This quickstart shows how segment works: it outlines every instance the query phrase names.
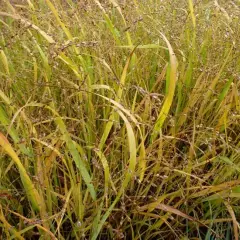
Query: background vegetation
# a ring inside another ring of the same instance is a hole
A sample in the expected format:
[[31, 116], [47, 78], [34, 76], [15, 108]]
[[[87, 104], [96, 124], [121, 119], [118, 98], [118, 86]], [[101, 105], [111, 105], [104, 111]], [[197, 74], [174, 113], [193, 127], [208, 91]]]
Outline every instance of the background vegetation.
[[37, 0], [15, 1], [1, 0], [0, 5], [0, 110], [0, 231], [1, 239], [211, 239], [239, 239], [240, 200], [240, 130], [239, 126], [240, 110], [239, 88], [240, 84], [240, 53], [239, 49], [240, 31], [240, 0], [180, 0], [176, 1], [168, 0], [99, 1], [95, 0]]

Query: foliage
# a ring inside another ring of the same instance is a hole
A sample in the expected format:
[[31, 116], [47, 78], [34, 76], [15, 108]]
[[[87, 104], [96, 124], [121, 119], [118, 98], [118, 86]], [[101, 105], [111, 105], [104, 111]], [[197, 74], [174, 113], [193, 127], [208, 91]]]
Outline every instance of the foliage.
[[39, 0], [13, 1], [5, 0], [0, 2], [0, 154], [0, 235], [5, 239], [213, 239], [238, 239], [240, 212], [239, 206], [240, 190], [240, 97], [240, 53], [238, 45], [240, 41], [240, 14], [239, 0], [227, 1], [213, 0], [147, 1], [87, 0], [83, 1], [65, 0]]

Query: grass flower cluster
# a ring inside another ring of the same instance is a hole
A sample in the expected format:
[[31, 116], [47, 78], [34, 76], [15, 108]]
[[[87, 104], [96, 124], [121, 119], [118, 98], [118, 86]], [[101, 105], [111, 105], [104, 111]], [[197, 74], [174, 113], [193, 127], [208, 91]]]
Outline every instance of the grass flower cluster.
[[0, 5], [0, 233], [1, 239], [104, 239], [132, 239], [136, 240], [173, 239], [186, 240], [239, 239], [240, 225], [240, 42], [240, 0], [130, 0], [1, 0]]

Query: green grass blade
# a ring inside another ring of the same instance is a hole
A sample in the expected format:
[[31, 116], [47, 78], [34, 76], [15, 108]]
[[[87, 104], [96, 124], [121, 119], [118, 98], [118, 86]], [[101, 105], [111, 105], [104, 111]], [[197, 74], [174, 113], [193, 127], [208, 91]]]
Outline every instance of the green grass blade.
[[166, 84], [170, 87], [168, 87], [169, 90], [166, 96], [161, 110], [158, 116], [158, 118], [154, 126], [152, 135], [151, 136], [151, 141], [154, 141], [163, 125], [165, 120], [166, 119], [173, 101], [175, 90], [177, 78], [177, 60], [172, 48], [169, 42], [166, 37], [162, 34], [162, 36], [167, 45], [169, 50], [170, 60], [170, 68], [169, 79], [165, 80], [169, 83]]
[[[131, 59], [136, 48], [136, 46], [131, 52], [130, 56], [128, 58], [123, 70], [120, 80], [119, 89], [118, 87], [117, 95], [115, 99], [115, 101], [108, 98], [102, 97], [116, 105], [121, 108], [122, 111], [123, 109], [120, 104], [118, 104], [121, 100], [123, 91], [123, 87], [125, 86], [126, 81], [127, 73], [130, 63]], [[98, 147], [101, 151], [103, 147], [112, 128], [113, 124], [115, 120], [115, 117], [113, 113], [110, 114], [109, 120], [105, 128]]]
[[219, 94], [218, 99], [217, 106], [219, 106], [222, 102], [226, 96], [230, 88], [233, 81], [233, 78], [230, 78], [224, 86], [221, 93]]
[[128, 120], [125, 116], [120, 110], [116, 109], [117, 112], [121, 117], [124, 121], [127, 131], [128, 138], [129, 152], [130, 154], [129, 161], [125, 176], [121, 187], [115, 199], [111, 205], [107, 210], [98, 224], [99, 225], [95, 228], [94, 226], [95, 231], [93, 231], [91, 238], [91, 240], [96, 240], [105, 222], [114, 208], [117, 203], [120, 199], [123, 193], [127, 188], [128, 185], [130, 181], [133, 177], [135, 172], [136, 162], [136, 152], [137, 154], [135, 135], [131, 125]]
[[53, 13], [58, 23], [61, 27], [68, 38], [70, 41], [73, 38], [70, 32], [66, 26], [65, 25], [60, 18], [57, 10], [54, 6], [50, 0], [45, 0], [47, 4]]
[[80, 172], [85, 182], [93, 200], [96, 200], [96, 192], [92, 183], [92, 180], [85, 166], [85, 164], [83, 160], [81, 159], [80, 155], [75, 146], [75, 145], [68, 132], [66, 126], [61, 118], [55, 110], [47, 106], [45, 107], [50, 110], [54, 115], [58, 116], [55, 120], [55, 121], [61, 132], [64, 140], [66, 143], [68, 149], [72, 156], [74, 161]]

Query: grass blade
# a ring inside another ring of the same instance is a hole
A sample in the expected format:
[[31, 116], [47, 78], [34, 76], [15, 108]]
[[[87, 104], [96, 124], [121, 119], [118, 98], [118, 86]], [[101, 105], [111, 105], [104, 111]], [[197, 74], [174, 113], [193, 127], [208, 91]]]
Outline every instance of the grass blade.
[[93, 200], [96, 200], [96, 192], [92, 183], [91, 184], [92, 180], [85, 166], [85, 164], [81, 158], [79, 153], [76, 148], [74, 143], [69, 134], [65, 125], [63, 121], [56, 111], [53, 109], [47, 106], [46, 108], [50, 110], [54, 115], [58, 116], [55, 120], [55, 121], [61, 132], [63, 136], [63, 139], [66, 143], [68, 149], [72, 156], [74, 161], [75, 161], [76, 165], [80, 171], [81, 174], [85, 182]]
[[37, 191], [33, 183], [27, 173], [24, 167], [21, 162], [16, 153], [9, 142], [1, 132], [0, 133], [0, 144], [2, 147], [6, 152], [13, 160], [17, 166], [20, 174], [21, 180], [25, 189], [27, 195], [29, 200], [31, 203], [34, 210], [39, 211], [41, 208], [41, 200], [40, 196]]
[[121, 117], [124, 121], [127, 131], [128, 139], [129, 151], [130, 153], [129, 162], [125, 176], [121, 187], [115, 199], [111, 205], [107, 210], [100, 221], [92, 234], [91, 240], [96, 240], [105, 222], [114, 208], [117, 203], [120, 199], [124, 191], [126, 190], [129, 183], [132, 178], [133, 178], [135, 170], [136, 164], [136, 152], [137, 154], [135, 136], [132, 128], [131, 125], [128, 120], [121, 111], [116, 109], [117, 112]]
[[175, 90], [177, 78], [177, 60], [172, 48], [169, 42], [166, 37], [162, 34], [161, 34], [168, 47], [170, 58], [170, 66], [169, 79], [165, 80], [167, 81], [168, 88], [168, 92], [164, 102], [161, 110], [158, 116], [158, 118], [154, 126], [152, 135], [151, 136], [151, 141], [153, 142], [156, 138], [166, 119], [173, 101]]

